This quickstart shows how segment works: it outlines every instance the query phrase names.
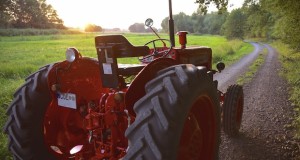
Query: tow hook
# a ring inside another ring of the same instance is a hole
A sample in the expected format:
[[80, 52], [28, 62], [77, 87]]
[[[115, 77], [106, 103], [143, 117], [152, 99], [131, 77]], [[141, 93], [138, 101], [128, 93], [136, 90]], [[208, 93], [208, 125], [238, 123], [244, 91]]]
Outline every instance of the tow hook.
[[91, 129], [89, 132], [89, 137], [88, 141], [91, 145], [92, 142], [93, 132]]
[[124, 110], [124, 111], [126, 114], [127, 115], [128, 127], [132, 124], [130, 124], [131, 122], [131, 118], [127, 109]]

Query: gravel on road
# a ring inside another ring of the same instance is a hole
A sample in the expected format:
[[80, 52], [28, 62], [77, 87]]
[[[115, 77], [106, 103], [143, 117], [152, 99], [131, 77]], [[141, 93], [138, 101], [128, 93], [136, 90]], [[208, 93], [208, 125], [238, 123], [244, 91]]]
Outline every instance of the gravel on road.
[[240, 70], [237, 64], [232, 71], [235, 72], [231, 75], [230, 71], [232, 70], [231, 66], [225, 71], [215, 78], [219, 80], [220, 87], [223, 92], [229, 85], [236, 82], [237, 78], [246, 72], [247, 68], [255, 59], [259, 53], [264, 48], [268, 48], [268, 53], [265, 57], [265, 62], [259, 68], [252, 80], [252, 81], [243, 85], [244, 93], [244, 111], [240, 133], [236, 138], [229, 137], [222, 132], [219, 159], [222, 160], [287, 160], [300, 159], [300, 142], [294, 139], [293, 140], [294, 130], [289, 125], [293, 121], [294, 113], [293, 108], [288, 99], [288, 85], [284, 78], [279, 75], [281, 69], [281, 65], [278, 59], [278, 53], [271, 46], [264, 44], [252, 43], [256, 49], [247, 57], [244, 57], [245, 60], [240, 61]]

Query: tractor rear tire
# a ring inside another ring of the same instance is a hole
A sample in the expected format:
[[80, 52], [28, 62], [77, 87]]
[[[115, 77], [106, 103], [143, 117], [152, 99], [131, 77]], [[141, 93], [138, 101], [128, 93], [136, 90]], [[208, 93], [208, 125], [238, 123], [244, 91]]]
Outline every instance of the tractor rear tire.
[[232, 85], [230, 86], [229, 86], [226, 92], [225, 98], [223, 106], [223, 125], [223, 130], [228, 136], [233, 137], [238, 135], [240, 127], [241, 127], [242, 118], [244, 101], [243, 90], [242, 86], [238, 85]]
[[56, 159], [50, 153], [46, 147], [44, 143], [43, 130], [43, 122], [45, 113], [48, 106], [51, 100], [50, 91], [48, 87], [47, 80], [48, 74], [51, 69], [53, 65], [48, 65], [43, 67], [38, 71], [27, 77], [25, 84], [20, 87], [14, 94], [14, 98], [7, 111], [8, 119], [4, 127], [4, 131], [8, 136], [9, 143], [8, 148], [13, 155], [14, 159], [35, 160], [49, 160]]
[[134, 110], [137, 116], [135, 120], [126, 131], [125, 134], [129, 141], [129, 146], [126, 154], [124, 160], [141, 159], [157, 160], [176, 159], [208, 159], [206, 160], [218, 159], [218, 154], [220, 139], [220, 105], [217, 93], [217, 86], [213, 81], [212, 76], [207, 73], [207, 69], [203, 67], [199, 69], [192, 65], [177, 65], [162, 70], [157, 74], [158, 76], [146, 84], [145, 89], [147, 94], [134, 104]]

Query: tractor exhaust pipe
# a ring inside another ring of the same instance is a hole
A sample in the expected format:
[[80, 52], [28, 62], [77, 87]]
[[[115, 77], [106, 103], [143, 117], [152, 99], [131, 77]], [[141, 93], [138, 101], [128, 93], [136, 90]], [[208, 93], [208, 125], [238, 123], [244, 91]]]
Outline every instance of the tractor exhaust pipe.
[[175, 47], [175, 43], [174, 30], [174, 22], [172, 12], [172, 2], [173, 1], [169, 0], [169, 34], [172, 47]]

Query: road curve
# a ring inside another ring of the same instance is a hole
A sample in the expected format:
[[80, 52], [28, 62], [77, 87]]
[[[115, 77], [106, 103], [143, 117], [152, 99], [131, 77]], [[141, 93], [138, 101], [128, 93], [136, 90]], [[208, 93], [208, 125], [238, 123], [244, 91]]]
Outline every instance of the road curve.
[[235, 83], [238, 76], [243, 74], [255, 59], [259, 53], [264, 47], [269, 51], [264, 57], [264, 62], [258, 69], [251, 81], [243, 85], [244, 95], [244, 110], [240, 134], [234, 138], [227, 137], [222, 131], [219, 159], [222, 160], [289, 160], [300, 159], [300, 142], [292, 138], [293, 137], [295, 129], [286, 127], [287, 124], [291, 124], [294, 113], [293, 108], [288, 99], [288, 86], [285, 79], [279, 75], [281, 69], [281, 65], [278, 59], [278, 53], [271, 46], [264, 44], [252, 43], [256, 49], [250, 54], [237, 63], [227, 68], [226, 72], [220, 74], [214, 79], [218, 79], [220, 83], [220, 87], [224, 89], [228, 85]]
[[234, 84], [238, 78], [238, 77], [242, 75], [246, 72], [248, 68], [252, 63], [258, 56], [261, 51], [263, 50], [264, 46], [258, 43], [254, 42], [248, 42], [254, 46], [254, 51], [251, 53], [241, 58], [240, 61], [239, 61], [235, 63], [230, 66], [226, 67], [221, 73], [216, 73], [214, 76], [214, 80], [218, 80], [219, 85], [218, 86], [219, 90], [225, 92], [228, 86]]

